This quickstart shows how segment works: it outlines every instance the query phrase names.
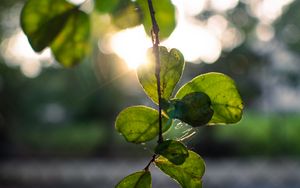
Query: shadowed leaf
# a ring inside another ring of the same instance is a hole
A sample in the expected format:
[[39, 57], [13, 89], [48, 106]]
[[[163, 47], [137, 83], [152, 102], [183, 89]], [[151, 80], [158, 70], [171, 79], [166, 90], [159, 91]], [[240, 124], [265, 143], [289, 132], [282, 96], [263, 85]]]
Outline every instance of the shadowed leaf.
[[242, 100], [238, 92], [234, 82], [231, 78], [223, 74], [219, 73], [213, 73], [213, 72], [198, 76], [193, 79], [180, 88], [178, 92], [174, 98], [180, 99], [184, 98], [187, 94], [197, 92], [202, 92], [208, 95], [211, 101], [211, 106], [214, 112], [212, 118], [209, 122], [209, 124], [222, 123], [236, 123], [241, 119], [242, 115], [243, 105]]
[[45, 47], [49, 46], [51, 43], [61, 31], [65, 25], [69, 17], [76, 8], [75, 6], [65, 1], [59, 0], [28, 0], [24, 6], [21, 13], [21, 25], [24, 32], [26, 34], [33, 49], [38, 52], [42, 51]]
[[183, 163], [188, 156], [188, 151], [186, 147], [180, 142], [172, 140], [167, 140], [160, 144], [155, 148], [155, 153], [156, 153], [163, 156], [168, 159], [168, 160], [174, 164], [179, 165]]
[[31, 45], [35, 51], [40, 52], [49, 45], [57, 61], [65, 67], [69, 67], [79, 63], [86, 56], [89, 51], [90, 45], [89, 39], [90, 35], [90, 25], [89, 16], [85, 13], [79, 10], [79, 7], [71, 4], [63, 0], [29, 0], [22, 9], [21, 18], [21, 25], [28, 38]]
[[196, 92], [192, 93], [189, 93], [186, 95], [181, 99], [174, 99], [169, 102], [169, 104], [165, 103], [164, 102], [165, 106], [164, 109], [168, 114], [170, 118], [175, 118], [180, 120], [190, 125], [195, 127], [205, 125], [210, 121], [212, 117], [214, 112], [211, 107], [211, 102], [210, 98], [204, 93], [202, 92]]

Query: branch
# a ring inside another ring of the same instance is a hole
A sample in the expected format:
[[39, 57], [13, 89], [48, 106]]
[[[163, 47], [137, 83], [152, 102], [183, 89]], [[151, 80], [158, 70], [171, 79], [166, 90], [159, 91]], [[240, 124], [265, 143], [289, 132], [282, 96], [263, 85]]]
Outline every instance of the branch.
[[155, 16], [155, 12], [153, 6], [152, 0], [148, 0], [148, 5], [150, 13], [152, 24], [152, 28], [151, 33], [153, 48], [153, 53], [155, 57], [155, 74], [157, 82], [157, 86], [158, 102], [159, 108], [158, 106], [159, 118], [159, 134], [158, 143], [162, 143], [163, 142], [162, 129], [162, 116], [161, 97], [160, 76], [160, 66], [159, 47], [159, 42], [160, 44], [159, 37], [159, 27], [156, 20]]

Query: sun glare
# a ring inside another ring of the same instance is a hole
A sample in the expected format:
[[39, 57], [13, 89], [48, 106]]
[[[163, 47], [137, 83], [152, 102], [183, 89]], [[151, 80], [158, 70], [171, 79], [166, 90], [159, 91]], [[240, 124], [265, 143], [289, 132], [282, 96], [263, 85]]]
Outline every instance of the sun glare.
[[219, 57], [221, 52], [221, 43], [216, 37], [203, 27], [196, 23], [190, 22], [184, 21], [186, 20], [182, 20], [178, 22], [178, 26], [170, 37], [167, 41], [163, 42], [164, 45], [179, 49], [184, 55], [186, 61], [195, 62], [199, 60], [203, 61], [207, 63], [212, 63], [216, 61]]
[[[165, 46], [168, 48], [176, 48], [180, 50], [184, 55], [186, 61], [197, 63], [202, 61], [208, 63], [214, 63], [219, 57], [221, 53], [222, 48], [222, 44], [216, 35], [211, 32], [206, 28], [201, 23], [187, 17], [184, 12], [185, 12], [187, 7], [191, 7], [191, 5], [183, 2], [174, 0], [173, 2], [176, 4], [186, 4], [185, 8], [178, 8], [178, 22], [176, 27], [174, 31], [171, 35], [167, 40], [162, 42], [161, 45]], [[121, 31], [117, 33], [112, 36], [110, 42], [109, 41], [111, 50], [117, 54], [120, 58], [124, 60], [130, 69], [136, 69], [140, 64], [145, 62], [146, 52], [149, 47], [151, 47], [151, 40], [146, 34], [142, 25], [134, 28]], [[203, 4], [201, 9], [193, 10], [195, 12], [200, 12], [204, 5]]]
[[72, 3], [77, 5], [85, 2], [85, 0], [66, 0]]
[[[197, 63], [202, 61], [208, 63], [214, 63], [220, 57], [222, 50], [232, 50], [241, 44], [244, 39], [243, 33], [230, 24], [226, 18], [220, 15], [211, 16], [206, 23], [195, 19], [194, 15], [198, 14], [206, 8], [211, 8], [217, 11], [223, 12], [235, 8], [238, 4], [240, 0], [192, 0], [188, 1], [176, 0], [171, 0], [177, 7], [177, 26], [169, 38], [160, 44], [170, 48], [177, 48], [183, 53], [186, 61]], [[112, 36], [110, 43], [111, 51], [115, 52], [120, 57], [126, 62], [129, 68], [135, 68], [140, 64], [145, 62], [145, 56], [147, 48], [151, 47], [151, 40], [146, 35], [142, 25], [135, 28], [124, 30]], [[274, 1], [270, 0], [259, 0], [255, 1], [243, 0], [251, 6], [251, 11], [264, 23], [268, 23], [281, 14], [283, 7], [294, 0], [278, 0]], [[267, 24], [257, 26], [256, 32], [259, 39], [263, 41], [267, 41], [272, 39], [274, 34], [272, 28]]]
[[239, 1], [240, 0], [211, 0], [211, 4], [212, 8], [213, 8], [218, 11], [225, 11], [233, 8], [236, 7]]
[[130, 69], [134, 69], [136, 68], [141, 64], [146, 62], [146, 52], [149, 47], [151, 47], [151, 40], [146, 34], [143, 28], [143, 26], [139, 26], [134, 28], [124, 30], [117, 33], [111, 37], [111, 39], [110, 43], [111, 47], [116, 54], [125, 61]]
[[173, 4], [177, 5], [178, 10], [179, 9], [183, 9], [184, 12], [191, 16], [195, 16], [201, 12], [207, 5], [208, 4], [208, 0], [190, 0], [186, 1], [180, 0], [172, 0]]

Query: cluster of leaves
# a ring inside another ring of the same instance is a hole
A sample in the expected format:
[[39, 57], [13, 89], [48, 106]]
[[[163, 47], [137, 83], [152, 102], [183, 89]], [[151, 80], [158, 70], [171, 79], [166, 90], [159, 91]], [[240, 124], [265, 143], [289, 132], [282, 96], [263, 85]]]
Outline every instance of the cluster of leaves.
[[[209, 73], [200, 75], [183, 85], [172, 98], [172, 94], [175, 87], [182, 75], [185, 63], [184, 58], [180, 51], [172, 48], [169, 52], [166, 47], [159, 46], [160, 67], [161, 90], [163, 114], [163, 132], [166, 132], [173, 124], [173, 120], [177, 119], [194, 127], [207, 125], [236, 123], [241, 119], [243, 106], [241, 98], [233, 80], [224, 74], [218, 73]], [[197, 154], [192, 151], [188, 150], [184, 144], [176, 140], [166, 140], [156, 146], [154, 150], [156, 157], [154, 161], [155, 165], [165, 173], [177, 181], [183, 188], [202, 187], [201, 179], [205, 170], [205, 165], [203, 159]], [[133, 106], [125, 109], [118, 115], [115, 126], [117, 131], [122, 134], [126, 141], [137, 144], [153, 140], [158, 136], [159, 130], [158, 111], [146, 106]], [[155, 73], [155, 61], [151, 48], [148, 53], [149, 61], [138, 68], [137, 73], [139, 81], [145, 92], [154, 103], [158, 105], [158, 100], [157, 87]], [[147, 168], [142, 171], [130, 175], [123, 179], [116, 187], [151, 187], [151, 175]]]
[[[176, 49], [169, 50], [162, 46], [158, 49], [160, 64], [159, 72], [160, 84], [160, 96], [158, 96], [156, 63], [153, 49], [149, 49], [148, 56], [149, 61], [138, 68], [137, 73], [139, 81], [145, 92], [153, 102], [163, 109], [162, 120], [162, 130], [160, 130], [159, 119], [161, 115], [158, 111], [146, 106], [133, 106], [125, 109], [117, 117], [115, 126], [117, 131], [123, 135], [126, 141], [137, 144], [153, 140], [162, 132], [165, 133], [173, 124], [173, 120], [176, 119], [195, 127], [207, 125], [236, 123], [241, 119], [243, 106], [242, 101], [233, 80], [224, 74], [218, 73], [207, 73], [196, 77], [182, 86], [173, 97], [173, 91], [181, 77], [185, 65], [184, 58], [180, 51]], [[90, 22], [89, 15], [80, 9], [81, 5], [76, 6], [64, 0], [28, 0], [22, 10], [21, 17], [21, 25], [31, 45], [35, 51], [40, 52], [46, 47], [50, 47], [56, 59], [65, 67], [70, 67], [80, 62], [88, 53], [90, 46]], [[165, 173], [175, 180], [184, 188], [201, 187], [205, 166], [203, 159], [196, 153], [188, 149], [184, 144], [177, 140], [166, 140], [158, 143], [154, 150], [155, 155], [144, 170], [134, 173], [126, 177], [118, 183], [117, 188], [128, 187], [144, 188], [151, 187], [151, 175], [148, 167], [152, 162]], [[146, 0], [94, 0], [95, 10], [110, 14], [113, 24], [122, 29], [142, 24], [150, 36], [152, 24]], [[160, 38], [167, 38], [175, 28], [175, 9], [170, 0], [153, 1], [157, 23], [160, 27]]]
[[[36, 52], [40, 52], [47, 47], [50, 47], [51, 51], [58, 62], [65, 67], [70, 67], [79, 63], [89, 54], [91, 45], [90, 41], [91, 33], [90, 13], [87, 13], [81, 10], [82, 4], [78, 5], [72, 4], [65, 0], [28, 0], [22, 10], [21, 17], [21, 26], [24, 32], [27, 36], [32, 47]], [[150, 36], [151, 26], [151, 21], [149, 17], [147, 4], [147, 0], [139, 0], [135, 1], [129, 0], [92, 0], [94, 5], [94, 11], [95, 11], [101, 14], [109, 14], [113, 23], [117, 28], [122, 29], [132, 27], [143, 24], [145, 30]], [[161, 33], [161, 38], [167, 38], [174, 29], [176, 25], [175, 18], [175, 9], [170, 0], [162, 0], [153, 4], [156, 10], [156, 15], [159, 21], [158, 23], [162, 26]]]

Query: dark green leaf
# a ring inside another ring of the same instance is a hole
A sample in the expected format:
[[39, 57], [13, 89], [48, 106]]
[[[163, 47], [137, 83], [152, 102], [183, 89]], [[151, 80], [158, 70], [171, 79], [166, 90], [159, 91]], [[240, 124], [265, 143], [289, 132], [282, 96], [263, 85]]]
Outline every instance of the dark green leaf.
[[188, 156], [189, 153], [188, 152], [187, 148], [180, 142], [172, 140], [168, 140], [161, 143], [155, 148], [155, 153], [163, 156], [168, 159], [168, 160], [174, 164], [179, 165], [183, 163]]
[[142, 24], [142, 15], [139, 8], [137, 3], [129, 0], [122, 0], [116, 8], [111, 12], [112, 20], [112, 21], [115, 25], [121, 29], [122, 29], [133, 27]]
[[65, 1], [61, 0], [28, 0], [22, 10], [21, 17], [21, 25], [24, 32], [26, 34], [33, 49], [38, 52], [42, 51], [45, 47], [49, 46], [51, 43], [61, 31], [65, 25], [69, 17], [76, 8], [75, 6]]
[[198, 92], [202, 92], [208, 95], [211, 101], [211, 105], [214, 112], [212, 119], [209, 122], [209, 124], [222, 123], [236, 123], [241, 119], [242, 115], [243, 105], [242, 100], [238, 92], [234, 82], [231, 78], [223, 74], [219, 73], [208, 73], [196, 77], [189, 82], [182, 86], [174, 98], [181, 99], [185, 96], [190, 93]]
[[60, 33], [55, 39], [51, 45], [51, 49], [56, 59], [60, 63], [66, 67], [69, 67], [79, 63], [86, 56], [90, 50], [90, 22], [89, 17], [85, 12], [79, 11], [74, 12], [69, 16], [68, 20], [63, 29]]
[[116, 7], [120, 1], [121, 0], [94, 0], [94, 6], [97, 11], [105, 13], [109, 13], [113, 11]]
[[[175, 13], [175, 8], [173, 4], [172, 5], [171, 0], [152, 0], [155, 12], [155, 16], [160, 29], [159, 35], [161, 39], [167, 38], [172, 33], [175, 28], [176, 24]], [[148, 6], [147, 1], [148, 0], [137, 0], [137, 2], [140, 6], [143, 13], [143, 23], [145, 30], [148, 34], [149, 35], [151, 35], [152, 24]]]
[[161, 170], [172, 178], [176, 180], [182, 187], [183, 188], [201, 188], [202, 186], [202, 181], [201, 179], [204, 174], [205, 170], [205, 164], [203, 160], [198, 154], [194, 152], [189, 150], [189, 155], [186, 159], [184, 163], [180, 165], [176, 165], [172, 163], [166, 158], [162, 156], [158, 157], [155, 161], [156, 166], [161, 169]]
[[[136, 143], [140, 143], [152, 140], [153, 139], [157, 136], [159, 131], [158, 116], [158, 111], [155, 110], [151, 108], [144, 106], [133, 106], [127, 108], [121, 112], [118, 116], [116, 120], [115, 126], [117, 131], [123, 135], [125, 139], [129, 142]], [[169, 120], [164, 116], [163, 117], [163, 131], [164, 131], [168, 130], [172, 122]]]
[[210, 121], [214, 113], [211, 107], [211, 101], [209, 97], [204, 93], [202, 92], [196, 92], [192, 93], [189, 93], [186, 95], [181, 99], [177, 99], [171, 100], [167, 110], [166, 110], [168, 114], [171, 118], [176, 118], [195, 127], [205, 125]]
[[137, 172], [130, 175], [121, 180], [116, 186], [115, 188], [150, 188], [152, 187], [151, 182], [151, 175], [149, 171], [139, 171], [141, 172]]
[[90, 33], [90, 22], [87, 14], [79, 10], [79, 8], [63, 0], [28, 0], [24, 7], [21, 14], [21, 24], [24, 31], [28, 38], [30, 43], [34, 50], [38, 52], [44, 49], [45, 47], [50, 46], [53, 53], [58, 62], [67, 67], [73, 66], [81, 61], [86, 55], [90, 47], [89, 39]]
[[[169, 53], [166, 47], [160, 47], [159, 50], [160, 59], [161, 67], [160, 75], [161, 91], [162, 98], [168, 100], [172, 94], [172, 93], [182, 74], [184, 66], [184, 58], [180, 51], [176, 49], [171, 49]], [[157, 87], [157, 83], [155, 75], [155, 60], [151, 47], [148, 51], [149, 60], [148, 63], [142, 65], [138, 68], [137, 72], [139, 80], [147, 95], [157, 104], [158, 102]]]

